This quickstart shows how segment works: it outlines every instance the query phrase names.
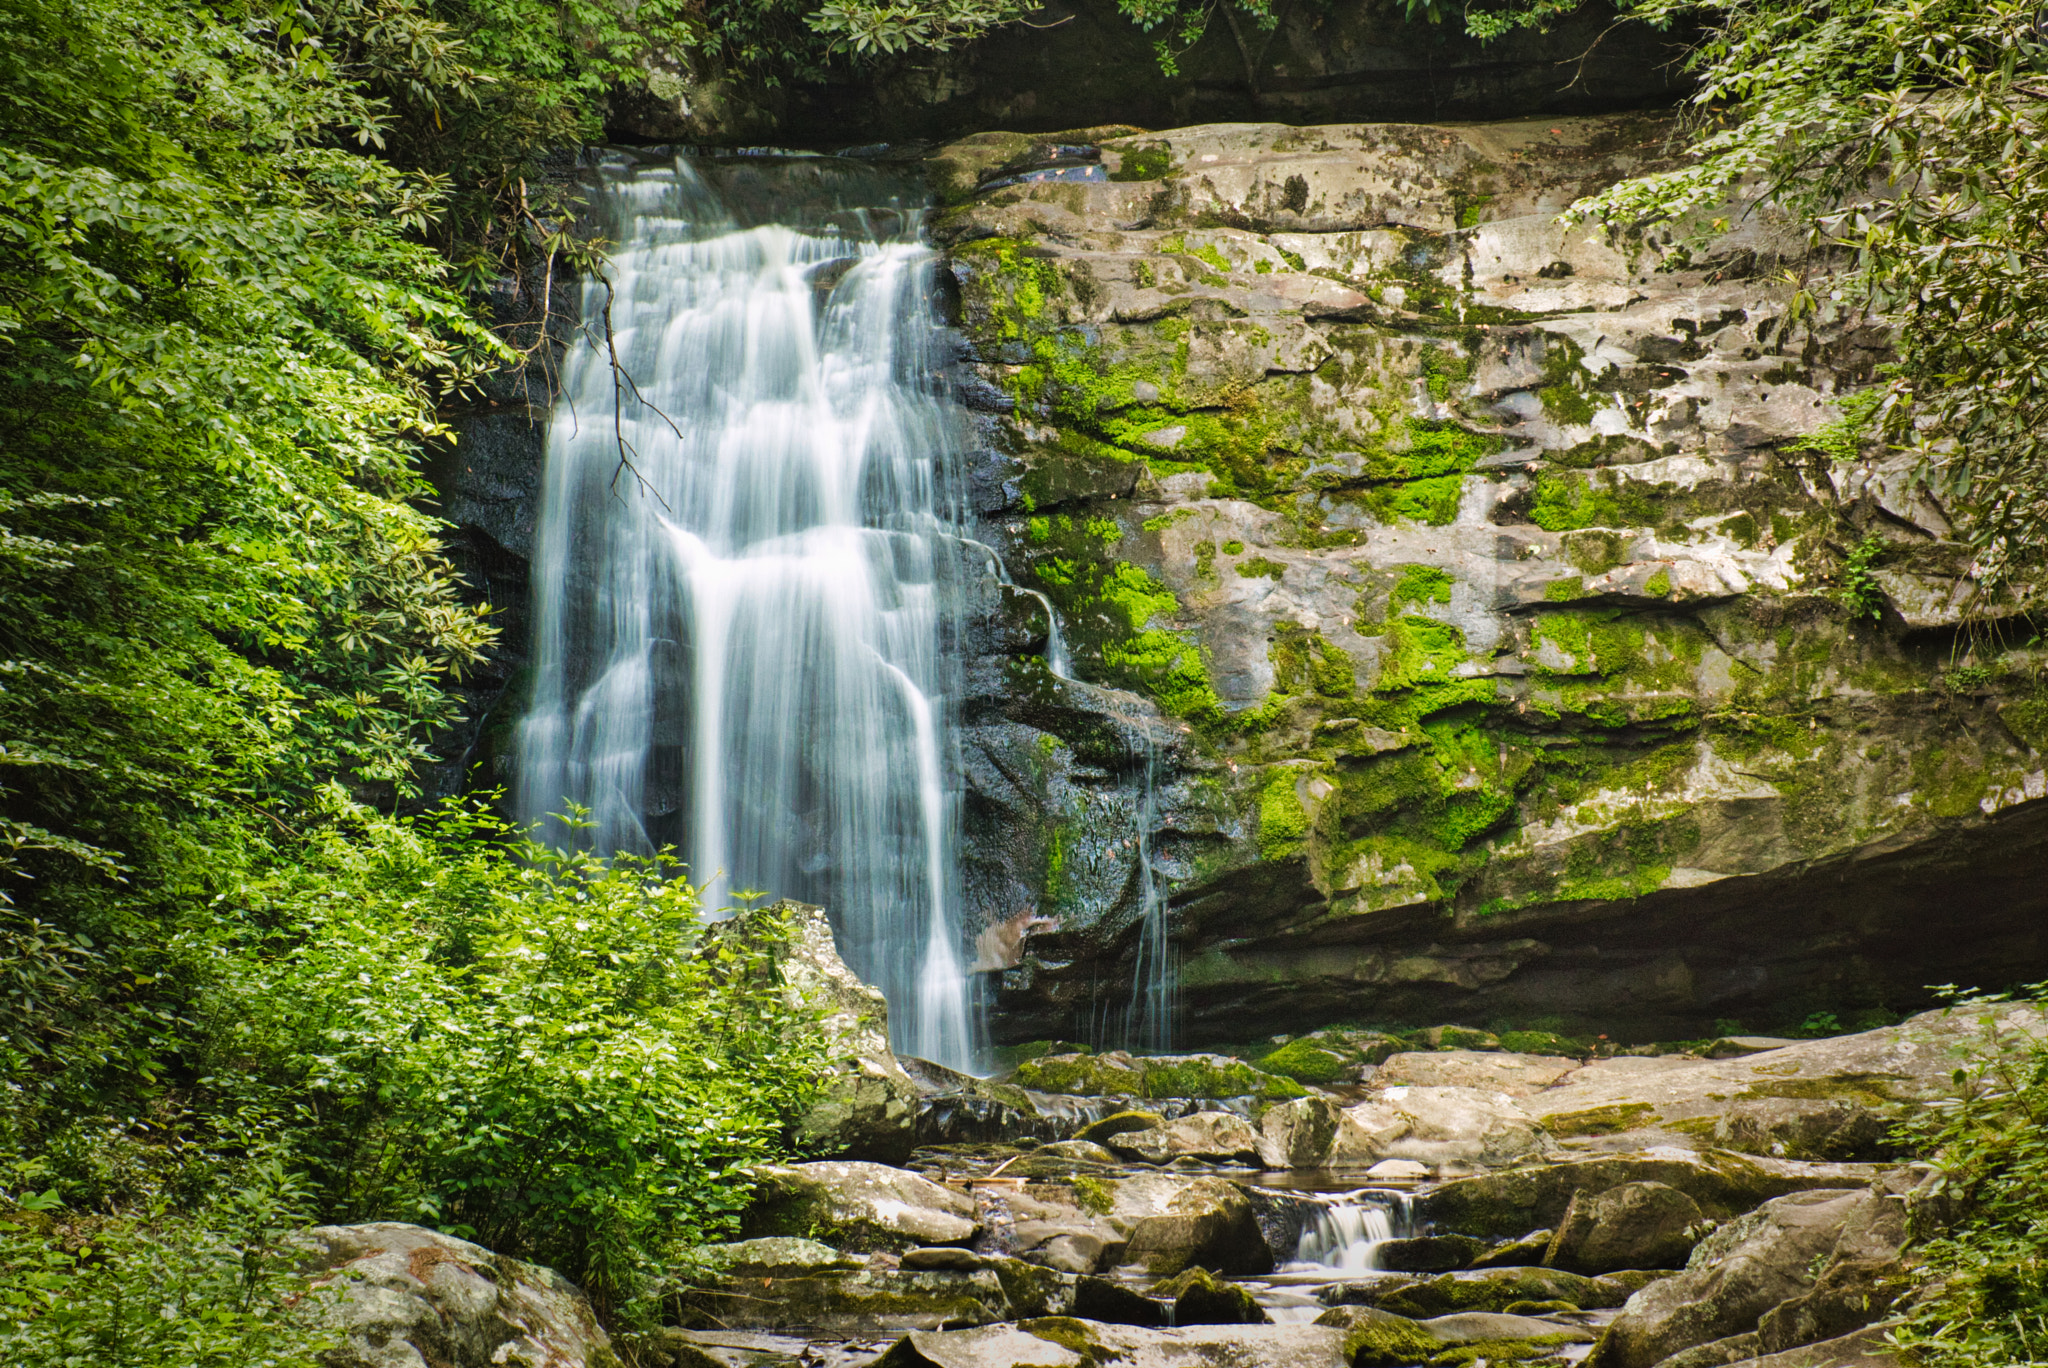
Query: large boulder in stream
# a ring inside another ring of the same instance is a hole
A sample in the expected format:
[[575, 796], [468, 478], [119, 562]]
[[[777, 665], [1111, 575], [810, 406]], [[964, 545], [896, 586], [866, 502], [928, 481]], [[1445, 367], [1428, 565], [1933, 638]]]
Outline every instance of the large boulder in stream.
[[329, 1368], [500, 1368], [511, 1363], [546, 1368], [619, 1368], [607, 1335], [582, 1292], [552, 1270], [512, 1259], [444, 1234], [401, 1223], [375, 1223], [355, 1226], [314, 1228], [301, 1237], [300, 1268], [315, 1289], [329, 1293], [309, 1300], [322, 1324], [338, 1333], [338, 1343], [322, 1357]]
[[761, 1165], [751, 1171], [758, 1187], [753, 1202], [742, 1217], [743, 1230], [749, 1237], [798, 1236], [821, 1238], [844, 1250], [902, 1250], [915, 1246], [965, 1245], [981, 1231], [973, 1198], [907, 1171], [863, 1161], [823, 1161], [792, 1165]]

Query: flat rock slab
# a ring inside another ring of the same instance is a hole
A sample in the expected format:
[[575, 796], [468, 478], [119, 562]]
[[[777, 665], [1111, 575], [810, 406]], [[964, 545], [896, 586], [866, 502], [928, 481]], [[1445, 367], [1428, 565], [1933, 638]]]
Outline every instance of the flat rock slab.
[[[1741, 1101], [1768, 1097], [1854, 1101], [1883, 1110], [1948, 1094], [1950, 1076], [1974, 1041], [1980, 1013], [1936, 1011], [1917, 1015], [1899, 1026], [1771, 1048], [1733, 1058], [1704, 1060], [1624, 1059], [1596, 1061], [1565, 1076], [1558, 1085], [1523, 1099], [1520, 1106], [1554, 1135], [1563, 1136], [1695, 1123], [1719, 1118]], [[2039, 1033], [2044, 1027], [2040, 1012], [2017, 1006], [2002, 1014], [2011, 1025]]]
[[876, 1368], [1077, 1368], [1111, 1361], [1123, 1368], [1344, 1368], [1344, 1331], [1315, 1325], [1239, 1325], [1154, 1329], [1102, 1324], [1070, 1318], [1047, 1318], [973, 1330], [912, 1333], [896, 1343], [877, 1361]]
[[1561, 1057], [1466, 1050], [1395, 1053], [1382, 1064], [1372, 1083], [1379, 1087], [1397, 1085], [1470, 1087], [1501, 1093], [1520, 1099], [1550, 1087], [1580, 1068], [1579, 1061]]

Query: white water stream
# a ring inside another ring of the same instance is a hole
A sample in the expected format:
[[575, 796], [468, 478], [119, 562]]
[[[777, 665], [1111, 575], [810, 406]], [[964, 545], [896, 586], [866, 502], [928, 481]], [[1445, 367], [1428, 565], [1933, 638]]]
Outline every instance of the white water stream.
[[1407, 1194], [1373, 1190], [1365, 1190], [1330, 1199], [1315, 1219], [1304, 1227], [1293, 1266], [1308, 1265], [1348, 1272], [1364, 1272], [1377, 1270], [1376, 1248], [1387, 1241], [1413, 1234], [1412, 1202]]
[[954, 465], [960, 429], [937, 384], [943, 336], [929, 303], [933, 254], [916, 240], [914, 213], [818, 209], [817, 177], [807, 182], [816, 227], [742, 223], [686, 158], [666, 167], [605, 167], [600, 207], [613, 216], [612, 316], [619, 359], [632, 383], [619, 388], [602, 343], [603, 284], [586, 287], [583, 314], [593, 337], [570, 352], [551, 428], [536, 563], [535, 689], [520, 738], [519, 804], [528, 821], [587, 808], [583, 827], [550, 823], [546, 838], [606, 852], [677, 848], [712, 909], [752, 889], [828, 906], [849, 966], [888, 995], [894, 1048], [964, 1070], [978, 1055], [964, 976], [954, 841], [958, 825], [951, 701], [959, 692], [945, 646], [957, 611]]

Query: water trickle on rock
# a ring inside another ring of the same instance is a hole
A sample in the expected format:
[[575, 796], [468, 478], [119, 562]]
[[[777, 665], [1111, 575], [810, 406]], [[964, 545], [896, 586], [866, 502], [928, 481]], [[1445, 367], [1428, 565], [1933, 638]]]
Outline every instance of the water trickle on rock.
[[605, 163], [596, 206], [613, 219], [611, 318], [624, 379], [614, 377], [599, 330], [608, 290], [592, 281], [583, 299], [590, 340], [570, 350], [552, 423], [537, 552], [534, 695], [520, 734], [519, 806], [529, 821], [581, 807], [584, 825], [547, 821], [547, 838], [606, 852], [677, 848], [714, 909], [747, 888], [827, 906], [849, 965], [888, 995], [894, 1048], [966, 1070], [977, 1063], [961, 946], [954, 735], [961, 562], [957, 464], [963, 429], [939, 385], [945, 335], [930, 306], [933, 253], [918, 241], [915, 201], [872, 169], [831, 159], [757, 160], [738, 170], [679, 158], [665, 166]]

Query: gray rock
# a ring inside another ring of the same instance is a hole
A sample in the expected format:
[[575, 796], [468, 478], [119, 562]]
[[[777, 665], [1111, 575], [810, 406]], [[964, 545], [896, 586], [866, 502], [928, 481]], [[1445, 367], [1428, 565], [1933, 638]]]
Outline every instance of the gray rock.
[[1530, 1316], [1480, 1312], [1464, 1312], [1424, 1320], [1418, 1323], [1436, 1339], [1449, 1346], [1508, 1340], [1554, 1339], [1559, 1342], [1592, 1343], [1598, 1336], [1582, 1327], [1570, 1326]]
[[1270, 1319], [1251, 1292], [1240, 1285], [1219, 1279], [1202, 1267], [1192, 1267], [1154, 1287], [1150, 1293], [1155, 1297], [1172, 1300], [1174, 1325], [1181, 1326], [1204, 1324], [1265, 1324]]
[[970, 1250], [954, 1247], [920, 1247], [907, 1250], [901, 1255], [899, 1267], [906, 1271], [941, 1271], [968, 1272], [990, 1267], [990, 1259]]
[[1033, 1154], [1078, 1160], [1109, 1165], [1117, 1162], [1116, 1157], [1109, 1149], [1092, 1141], [1077, 1139], [1053, 1142], [1042, 1146]]
[[[1969, 1049], [1977, 1024], [1970, 1013], [1929, 1012], [1895, 1027], [1791, 1044], [1738, 1057], [1708, 1060], [1606, 1060], [1585, 1066], [1523, 1104], [1554, 1135], [1567, 1136], [1613, 1130], [1730, 1120], [1730, 1134], [1757, 1134], [1762, 1148], [1812, 1135], [1819, 1144], [1842, 1125], [1852, 1128], [1845, 1141], [1858, 1143], [1854, 1107], [1888, 1116], [1905, 1106], [1949, 1094], [1951, 1073]], [[1757, 1119], [1737, 1124], [1738, 1109], [1772, 1099], [1846, 1103], [1840, 1114], [1800, 1108], [1745, 1113]], [[2043, 1030], [2041, 1014], [2025, 1007], [2002, 1008], [1999, 1014], [2019, 1029]], [[1789, 1142], [1785, 1158], [1833, 1158], [1839, 1156], [1795, 1154]], [[1803, 1119], [1831, 1116], [1839, 1117], [1832, 1123]]]
[[1878, 1160], [1898, 1152], [1888, 1138], [1890, 1122], [1885, 1112], [1852, 1098], [1818, 1099], [1769, 1097], [1737, 1101], [1715, 1122], [1714, 1141], [1722, 1147], [1752, 1153], [1807, 1160]]
[[1331, 1164], [1365, 1165], [1391, 1158], [1404, 1158], [1434, 1165], [1457, 1162], [1499, 1166], [1544, 1151], [1549, 1141], [1541, 1127], [1506, 1094], [1462, 1087], [1394, 1087], [1378, 1093], [1373, 1100], [1344, 1110], [1331, 1153]]
[[1387, 1271], [1440, 1273], [1464, 1269], [1486, 1250], [1485, 1242], [1471, 1237], [1456, 1235], [1438, 1235], [1389, 1240], [1375, 1247], [1376, 1266]]
[[1090, 1123], [1079, 1131], [1074, 1140], [1101, 1145], [1108, 1140], [1117, 1136], [1164, 1125], [1164, 1118], [1157, 1113], [1140, 1110], [1128, 1110], [1110, 1114]]
[[1012, 1326], [990, 1326], [982, 1329], [905, 1335], [877, 1361], [875, 1368], [1083, 1368], [1084, 1364], [1112, 1362], [1123, 1368], [1344, 1368], [1344, 1332], [1333, 1327], [1309, 1325], [1225, 1325], [1154, 1329], [1063, 1319], [1052, 1322], [1024, 1321]]
[[1260, 1118], [1257, 1140], [1257, 1158], [1270, 1169], [1314, 1168], [1323, 1165], [1330, 1156], [1340, 1124], [1341, 1109], [1327, 1098], [1311, 1097], [1292, 1100], [1269, 1107]]
[[1629, 1182], [1597, 1193], [1583, 1189], [1575, 1194], [1544, 1257], [1544, 1263], [1589, 1275], [1622, 1270], [1681, 1267], [1704, 1231], [1705, 1217], [1697, 1202], [1677, 1189], [1659, 1182]]
[[1622, 1306], [1636, 1289], [1614, 1278], [1590, 1278], [1555, 1269], [1525, 1267], [1459, 1271], [1426, 1280], [1379, 1279], [1370, 1282], [1334, 1284], [1321, 1294], [1328, 1301], [1375, 1306], [1398, 1315], [1420, 1319], [1467, 1311], [1500, 1312], [1517, 1303], [1565, 1302], [1586, 1311]]
[[[1226, 1274], [1259, 1274], [1270, 1270], [1274, 1259], [1256, 1220], [1251, 1201], [1239, 1186], [1219, 1179], [1203, 1179], [1186, 1184], [1132, 1222], [1125, 1258], [1157, 1276], [1169, 1276], [1195, 1264]], [[1120, 1199], [1128, 1185], [1120, 1185]]]
[[1470, 1267], [1477, 1269], [1538, 1265], [1543, 1262], [1556, 1232], [1552, 1229], [1543, 1229], [1529, 1233], [1519, 1238], [1503, 1242], [1487, 1250], [1470, 1261]]
[[1758, 1336], [1752, 1332], [1746, 1332], [1683, 1350], [1661, 1361], [1655, 1368], [1717, 1368], [1754, 1358], [1759, 1350]]
[[759, 1277], [783, 1277], [804, 1275], [827, 1271], [848, 1271], [864, 1266], [863, 1258], [849, 1256], [819, 1241], [795, 1237], [766, 1237], [750, 1240], [699, 1246], [691, 1252], [695, 1262], [720, 1275]]
[[700, 1327], [818, 1333], [857, 1337], [898, 1334], [907, 1330], [990, 1324], [1015, 1316], [1004, 1278], [993, 1263], [983, 1260], [973, 1269], [886, 1269], [740, 1282], [693, 1290], [682, 1297], [685, 1323]]
[[1107, 1323], [1161, 1328], [1167, 1324], [1170, 1307], [1140, 1293], [1119, 1282], [1103, 1278], [1083, 1277], [1077, 1283], [1071, 1312], [1077, 1318]]
[[[915, 1144], [921, 1092], [888, 1048], [888, 1005], [881, 991], [860, 980], [840, 958], [828, 918], [822, 908], [785, 902], [792, 915], [780, 967], [793, 1006], [821, 1013], [829, 1061], [818, 1096], [797, 1124], [798, 1139], [809, 1151], [840, 1154], [850, 1158], [896, 1163], [907, 1158]], [[725, 934], [746, 935], [750, 917], [741, 916], [726, 924]]]
[[1906, 1368], [1911, 1359], [1892, 1350], [1885, 1341], [1881, 1329], [1870, 1328], [1829, 1340], [1737, 1362], [1733, 1368]]
[[1120, 1133], [1109, 1138], [1107, 1145], [1119, 1153], [1157, 1164], [1181, 1157], [1210, 1160], [1256, 1159], [1261, 1135], [1243, 1117], [1228, 1112], [1200, 1112], [1154, 1127]]
[[828, 1234], [840, 1247], [855, 1250], [899, 1250], [921, 1245], [966, 1244], [979, 1232], [975, 1204], [970, 1197], [903, 1170], [863, 1161], [825, 1161], [801, 1164], [760, 1166], [752, 1171], [758, 1185], [754, 1200], [742, 1218], [743, 1231], [752, 1236], [809, 1233]]
[[1517, 1235], [1539, 1226], [1557, 1226], [1577, 1192], [1598, 1193], [1630, 1182], [1657, 1182], [1676, 1189], [1692, 1199], [1708, 1219], [1725, 1220], [1787, 1193], [1825, 1187], [1864, 1188], [1883, 1171], [1874, 1165], [1808, 1163], [1717, 1151], [1697, 1152], [1673, 1148], [1656, 1148], [1635, 1153], [1606, 1155], [1533, 1166], [1449, 1181], [1418, 1200], [1419, 1213], [1439, 1226], [1480, 1235]]
[[[1651, 1285], [1632, 1297], [1588, 1361], [1590, 1368], [1648, 1368], [1683, 1349], [1754, 1330], [1769, 1312], [1813, 1290], [1822, 1270], [1836, 1261], [1876, 1264], [1895, 1260], [1904, 1243], [1906, 1207], [1902, 1192], [1815, 1190], [1779, 1197], [1717, 1230], [1694, 1249], [1686, 1272]], [[1842, 1298], [1814, 1305], [1811, 1322], [1826, 1325], [1848, 1312]], [[1788, 1333], [1801, 1322], [1796, 1311], [1780, 1323]], [[1866, 1312], [1869, 1320], [1884, 1313], [1881, 1305]], [[1844, 1293], [1864, 1276], [1841, 1285]]]
[[300, 1267], [316, 1289], [329, 1289], [334, 1295], [314, 1301], [320, 1321], [340, 1333], [340, 1343], [322, 1359], [334, 1368], [495, 1368], [510, 1363], [528, 1363], [556, 1368], [611, 1368], [616, 1362], [609, 1339], [582, 1293], [553, 1271], [498, 1255], [471, 1243], [411, 1225], [374, 1223], [356, 1226], [315, 1228], [302, 1237]]
[[1548, 1087], [1580, 1067], [1580, 1061], [1559, 1057], [1458, 1049], [1396, 1054], [1385, 1060], [1372, 1080], [1376, 1087], [1407, 1085], [1431, 1087], [1464, 1087], [1500, 1093], [1521, 1099]]

